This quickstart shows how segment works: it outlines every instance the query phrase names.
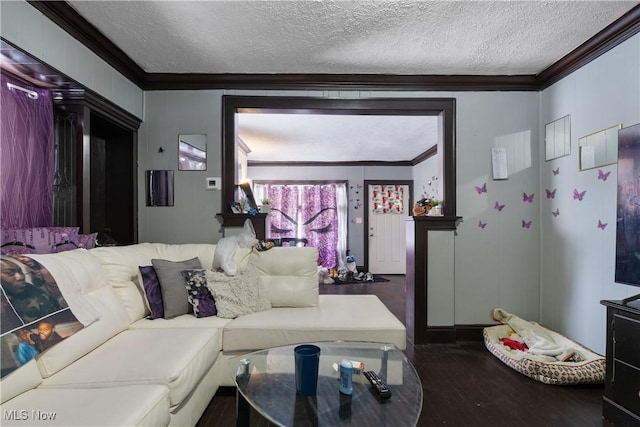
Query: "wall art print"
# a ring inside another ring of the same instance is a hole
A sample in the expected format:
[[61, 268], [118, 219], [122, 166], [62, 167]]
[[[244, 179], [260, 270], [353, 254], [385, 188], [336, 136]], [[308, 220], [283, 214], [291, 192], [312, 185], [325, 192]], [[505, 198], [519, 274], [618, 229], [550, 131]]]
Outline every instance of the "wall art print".
[[640, 286], [640, 123], [619, 130], [617, 201], [616, 259], [615, 282]]
[[371, 185], [372, 196], [371, 205], [374, 213], [385, 214], [389, 213], [396, 214], [403, 214], [403, 206], [404, 190], [402, 186], [396, 185]]

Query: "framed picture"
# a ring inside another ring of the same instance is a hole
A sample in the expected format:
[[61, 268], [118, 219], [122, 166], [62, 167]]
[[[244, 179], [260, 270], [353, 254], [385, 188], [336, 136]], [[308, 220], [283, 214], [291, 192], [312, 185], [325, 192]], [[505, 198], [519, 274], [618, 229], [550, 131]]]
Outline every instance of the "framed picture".
[[570, 114], [549, 123], [545, 127], [545, 160], [547, 161], [569, 155], [571, 150]]
[[230, 208], [233, 213], [238, 214], [242, 213], [242, 210], [239, 202], [233, 202], [229, 204]]
[[618, 161], [618, 132], [622, 127], [621, 123], [616, 125], [582, 137], [578, 139], [579, 159], [579, 170], [586, 170], [604, 166], [614, 164]]

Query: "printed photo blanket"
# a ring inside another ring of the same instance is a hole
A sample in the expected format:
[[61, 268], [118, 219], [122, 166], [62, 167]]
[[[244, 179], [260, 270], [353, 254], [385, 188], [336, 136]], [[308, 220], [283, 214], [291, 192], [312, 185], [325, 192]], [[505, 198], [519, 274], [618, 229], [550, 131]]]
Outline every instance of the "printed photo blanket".
[[0, 322], [1, 378], [8, 374], [84, 327], [72, 313], [65, 298], [54, 277], [41, 263], [27, 255], [1, 255], [0, 259], [1, 275], [0, 310], [1, 317]]

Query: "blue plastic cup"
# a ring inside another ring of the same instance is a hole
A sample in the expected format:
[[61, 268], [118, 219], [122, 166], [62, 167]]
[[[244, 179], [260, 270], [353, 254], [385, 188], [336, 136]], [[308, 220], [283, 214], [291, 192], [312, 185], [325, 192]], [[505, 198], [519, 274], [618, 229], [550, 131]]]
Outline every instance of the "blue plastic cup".
[[305, 344], [294, 347], [295, 365], [295, 370], [296, 390], [298, 395], [303, 396], [312, 396], [316, 394], [320, 353], [321, 349], [317, 346], [308, 344]]

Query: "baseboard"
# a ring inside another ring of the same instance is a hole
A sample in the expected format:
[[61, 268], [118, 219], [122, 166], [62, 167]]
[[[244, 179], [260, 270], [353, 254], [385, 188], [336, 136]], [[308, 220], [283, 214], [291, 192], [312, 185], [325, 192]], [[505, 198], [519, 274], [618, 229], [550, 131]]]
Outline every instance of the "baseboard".
[[443, 326], [428, 326], [426, 335], [428, 343], [453, 343], [465, 341], [483, 341], [483, 329], [492, 325], [465, 325]]

